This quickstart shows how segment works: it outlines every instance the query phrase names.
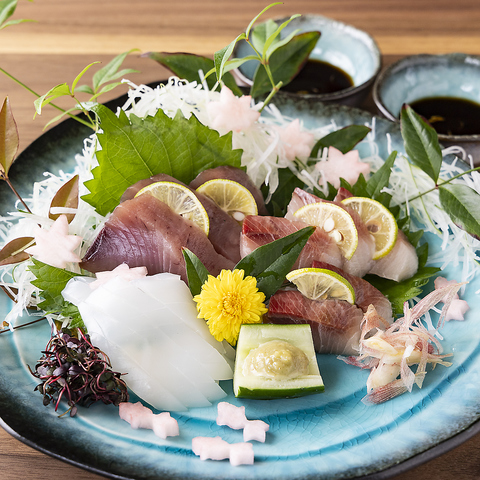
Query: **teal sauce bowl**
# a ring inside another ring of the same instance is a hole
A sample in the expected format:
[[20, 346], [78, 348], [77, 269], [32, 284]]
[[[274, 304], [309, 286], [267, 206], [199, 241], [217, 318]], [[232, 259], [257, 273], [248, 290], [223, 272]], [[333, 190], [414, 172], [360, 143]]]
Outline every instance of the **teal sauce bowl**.
[[[421, 54], [406, 57], [391, 65], [380, 73], [373, 85], [373, 98], [380, 114], [391, 121], [398, 122], [402, 105], [407, 104], [415, 106], [415, 102], [424, 99], [460, 99], [477, 104], [480, 110], [480, 56], [459, 53], [436, 55]], [[462, 147], [472, 157], [474, 164], [480, 164], [480, 115], [477, 120], [478, 132], [466, 134], [448, 134], [439, 132], [439, 139], [444, 147], [455, 145]], [[435, 121], [431, 124], [435, 129]]]

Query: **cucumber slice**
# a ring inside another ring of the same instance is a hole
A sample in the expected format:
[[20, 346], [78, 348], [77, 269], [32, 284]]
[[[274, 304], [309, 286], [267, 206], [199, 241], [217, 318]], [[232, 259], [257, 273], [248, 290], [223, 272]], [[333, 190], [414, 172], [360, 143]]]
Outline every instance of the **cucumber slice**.
[[234, 379], [234, 393], [236, 397], [263, 399], [294, 397], [323, 392], [324, 386], [319, 370], [313, 344], [311, 329], [308, 324], [292, 325], [258, 324], [244, 324], [241, 328], [237, 344]]

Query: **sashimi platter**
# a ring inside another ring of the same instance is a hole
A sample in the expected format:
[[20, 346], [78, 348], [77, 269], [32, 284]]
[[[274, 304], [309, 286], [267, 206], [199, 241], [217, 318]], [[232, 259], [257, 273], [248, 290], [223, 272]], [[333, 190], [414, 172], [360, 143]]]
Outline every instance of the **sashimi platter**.
[[[0, 344], [0, 416], [3, 427], [25, 442], [49, 454], [112, 478], [139, 479], [324, 479], [370, 478], [407, 461], [476, 425], [480, 405], [479, 220], [480, 175], [460, 147], [442, 148], [432, 127], [408, 106], [402, 108], [401, 127], [351, 107], [310, 103], [288, 96], [274, 82], [271, 93], [255, 98], [233, 83], [230, 45], [195, 80], [175, 71], [170, 79], [145, 86], [122, 80], [129, 93], [106, 105], [93, 101], [82, 104], [83, 116], [62, 121], [16, 157], [18, 142], [12, 110], [7, 100], [0, 111], [1, 149], [0, 284], [2, 288]], [[38, 114], [59, 94], [54, 88], [35, 103]], [[115, 58], [117, 68], [126, 55]]]

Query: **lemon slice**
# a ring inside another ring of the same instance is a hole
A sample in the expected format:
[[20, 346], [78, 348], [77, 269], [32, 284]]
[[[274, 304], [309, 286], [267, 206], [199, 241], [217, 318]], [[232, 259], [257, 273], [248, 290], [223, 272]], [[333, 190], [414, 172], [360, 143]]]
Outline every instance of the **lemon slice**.
[[137, 196], [148, 193], [169, 206], [174, 212], [191, 221], [198, 226], [208, 235], [209, 229], [209, 218], [205, 209], [194, 193], [185, 186], [172, 182], [163, 181], [150, 184], [139, 191], [135, 196]]
[[294, 283], [303, 295], [312, 300], [323, 300], [330, 299], [345, 300], [351, 304], [355, 304], [355, 295], [353, 287], [347, 280], [337, 273], [327, 269], [315, 268], [304, 268], [291, 271], [286, 277], [290, 282]]
[[248, 215], [258, 215], [258, 210], [256, 202], [251, 192], [246, 187], [234, 181], [220, 178], [208, 181], [198, 187], [197, 191], [208, 197], [214, 202], [223, 210], [240, 223]]
[[336, 242], [343, 256], [348, 260], [353, 256], [358, 244], [358, 233], [354, 222], [352, 218], [345, 209], [335, 204], [326, 202], [319, 202], [306, 205], [297, 210], [294, 214], [296, 218], [310, 225], [320, 227], [332, 237]]
[[373, 257], [374, 261], [385, 256], [391, 251], [395, 244], [398, 232], [398, 227], [395, 219], [392, 213], [384, 206], [379, 202], [370, 198], [364, 197], [350, 197], [343, 200], [341, 203], [357, 212], [365, 224], [375, 240], [375, 252]]

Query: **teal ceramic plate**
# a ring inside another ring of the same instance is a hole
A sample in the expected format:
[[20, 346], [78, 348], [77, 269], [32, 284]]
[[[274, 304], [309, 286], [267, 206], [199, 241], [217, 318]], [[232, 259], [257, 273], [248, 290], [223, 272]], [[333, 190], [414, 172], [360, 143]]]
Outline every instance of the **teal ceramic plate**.
[[[325, 393], [302, 398], [267, 401], [238, 401], [231, 394], [231, 382], [224, 382], [223, 386], [230, 393], [227, 402], [245, 405], [248, 418], [265, 420], [270, 426], [265, 445], [254, 442], [255, 462], [253, 466], [232, 467], [227, 461], [202, 461], [192, 453], [191, 441], [194, 436], [220, 436], [230, 443], [243, 441], [241, 432], [215, 425], [216, 407], [193, 409], [187, 413], [177, 415], [181, 435], [164, 441], [148, 430], [134, 430], [118, 417], [118, 408], [101, 404], [85, 409], [80, 408], [76, 417], [58, 418], [52, 406], [44, 407], [39, 393], [33, 391], [36, 384], [26, 365], [34, 366], [50, 335], [48, 324], [38, 324], [0, 336], [0, 413], [3, 427], [22, 441], [42, 451], [84, 468], [113, 478], [132, 479], [246, 479], [267, 480], [377, 478], [385, 478], [441, 453], [477, 432], [480, 413], [480, 350], [478, 343], [480, 317], [474, 293], [480, 286], [477, 279], [470, 285], [464, 298], [473, 306], [463, 322], [448, 322], [443, 330], [445, 351], [454, 353], [454, 364], [451, 368], [438, 367], [426, 376], [424, 387], [377, 406], [365, 406], [360, 400], [366, 393], [365, 384], [368, 372], [347, 365], [332, 356], [319, 355], [318, 360], [325, 384]], [[40, 137], [22, 154], [12, 175], [22, 191], [29, 191], [33, 180], [49, 169], [69, 168], [82, 145], [82, 139], [88, 132], [69, 120]], [[332, 119], [340, 126], [371, 121], [371, 114], [346, 107], [291, 103], [278, 105], [286, 115], [299, 116], [310, 126], [327, 124]], [[403, 149], [398, 126], [377, 118], [376, 129], [380, 153], [386, 157], [388, 133], [394, 149]], [[1, 213], [12, 208], [12, 200], [1, 184]], [[462, 265], [445, 273], [455, 279]], [[433, 250], [441, 248], [438, 241], [428, 238]], [[0, 313], [5, 315], [9, 307], [3, 298]]]

